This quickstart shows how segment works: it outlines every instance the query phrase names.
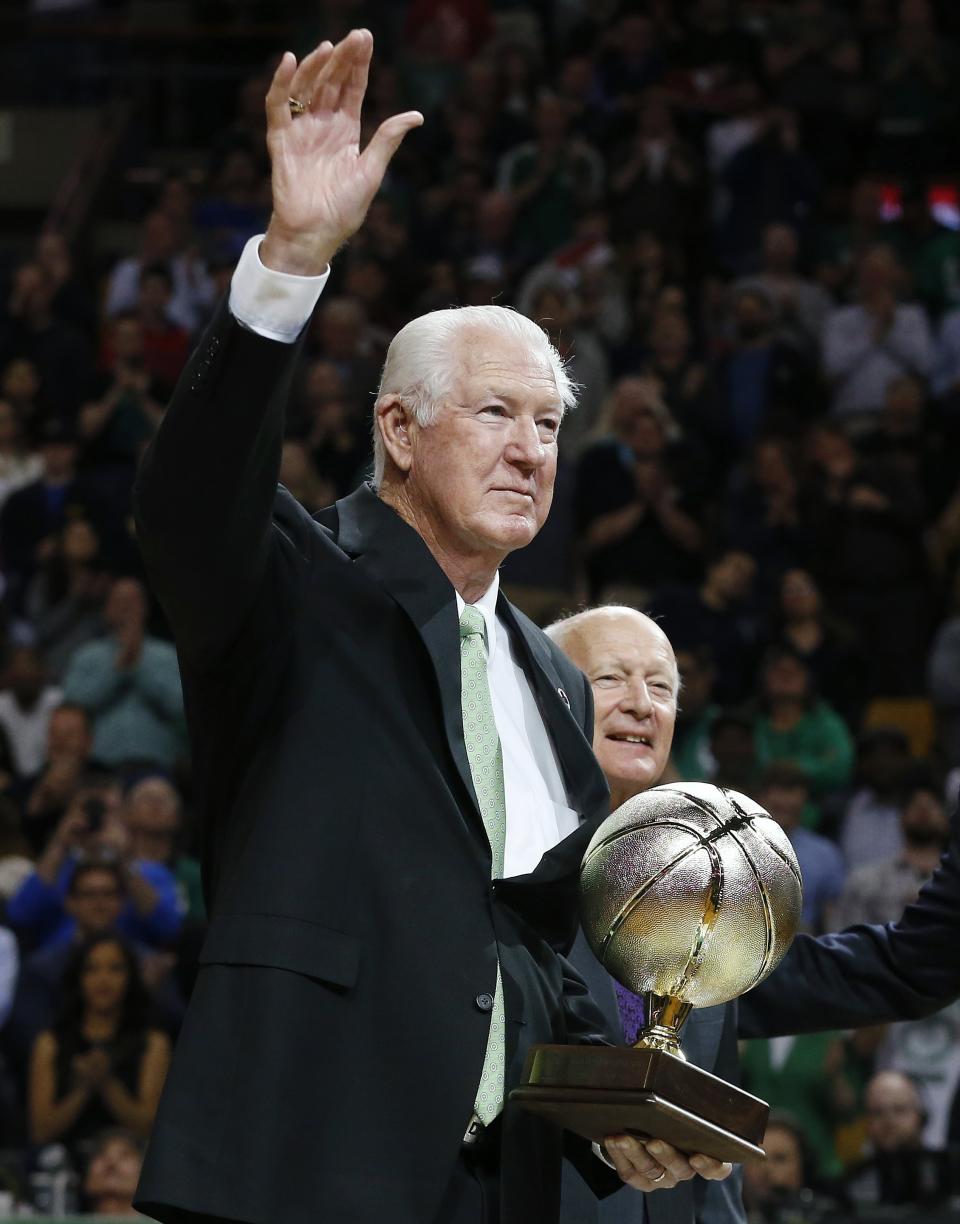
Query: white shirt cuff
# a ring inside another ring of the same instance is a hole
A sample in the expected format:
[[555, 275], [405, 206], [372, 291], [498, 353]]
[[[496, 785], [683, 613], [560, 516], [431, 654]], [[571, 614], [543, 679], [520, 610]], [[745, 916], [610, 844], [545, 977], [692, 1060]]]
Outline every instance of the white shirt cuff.
[[599, 1143], [593, 1141], [592, 1146], [593, 1153], [610, 1168], [616, 1170], [616, 1167], [607, 1155], [604, 1149]]
[[259, 258], [259, 245], [265, 235], [253, 236], [246, 244], [232, 276], [229, 300], [229, 310], [242, 325], [264, 337], [285, 343], [293, 343], [310, 317], [330, 274], [329, 264], [321, 275], [313, 277], [292, 275], [265, 267]]

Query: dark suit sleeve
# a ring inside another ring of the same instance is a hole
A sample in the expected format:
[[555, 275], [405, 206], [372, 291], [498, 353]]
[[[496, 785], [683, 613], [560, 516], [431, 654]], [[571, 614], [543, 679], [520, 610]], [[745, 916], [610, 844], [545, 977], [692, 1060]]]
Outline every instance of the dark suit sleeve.
[[960, 813], [954, 813], [952, 841], [935, 874], [896, 923], [879, 926], [857, 926], [841, 933], [815, 937], [799, 935], [781, 964], [767, 980], [740, 1000], [740, 1036], [756, 1037], [860, 1026], [919, 1017], [940, 1009], [960, 994]]
[[[134, 488], [134, 507], [138, 534], [151, 581], [172, 624], [180, 653], [204, 664], [223, 654], [237, 636], [260, 592], [278, 542], [271, 520], [280, 462], [285, 404], [300, 345], [278, 343], [241, 327], [222, 302], [181, 377], [158, 433], [147, 451]], [[271, 583], [270, 588], [279, 592], [282, 584]]]

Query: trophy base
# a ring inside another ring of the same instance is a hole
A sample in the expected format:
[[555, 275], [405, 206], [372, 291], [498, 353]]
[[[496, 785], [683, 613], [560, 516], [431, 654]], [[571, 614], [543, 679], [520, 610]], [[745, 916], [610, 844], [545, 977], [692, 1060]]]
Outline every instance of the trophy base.
[[510, 1093], [510, 1100], [590, 1140], [599, 1142], [608, 1136], [625, 1133], [658, 1138], [687, 1153], [702, 1153], [725, 1162], [764, 1157], [762, 1142], [770, 1109], [764, 1102], [696, 1066], [663, 1051], [596, 1046], [537, 1045], [528, 1054], [521, 1085]]

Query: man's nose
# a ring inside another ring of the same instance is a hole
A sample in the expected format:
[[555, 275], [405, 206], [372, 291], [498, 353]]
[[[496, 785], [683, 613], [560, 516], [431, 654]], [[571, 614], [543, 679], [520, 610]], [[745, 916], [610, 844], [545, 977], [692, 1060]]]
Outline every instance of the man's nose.
[[622, 704], [623, 708], [639, 717], [646, 717], [652, 710], [652, 702], [647, 682], [642, 678], [634, 678], [627, 684]]
[[541, 467], [546, 460], [547, 450], [540, 436], [537, 421], [527, 417], [516, 417], [512, 423], [510, 439], [505, 453], [508, 460], [523, 467], [533, 469]]

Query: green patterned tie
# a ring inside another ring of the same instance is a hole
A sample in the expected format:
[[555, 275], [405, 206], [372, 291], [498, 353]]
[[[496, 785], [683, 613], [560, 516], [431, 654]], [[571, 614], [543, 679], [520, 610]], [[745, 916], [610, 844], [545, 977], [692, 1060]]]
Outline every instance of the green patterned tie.
[[[476, 607], [466, 604], [460, 619], [462, 713], [465, 743], [475, 790], [492, 854], [492, 875], [495, 879], [503, 874], [506, 833], [506, 811], [502, 754], [488, 683], [484, 617]], [[505, 1082], [505, 1020], [501, 976], [498, 962], [494, 1002], [483, 1069], [475, 1105], [476, 1114], [484, 1125], [490, 1124], [503, 1108]]]

